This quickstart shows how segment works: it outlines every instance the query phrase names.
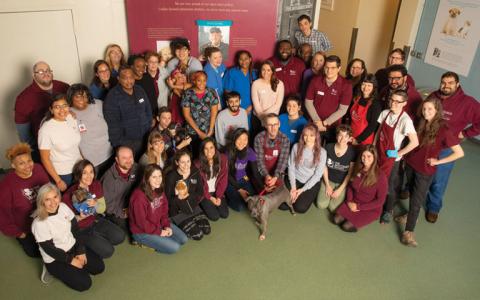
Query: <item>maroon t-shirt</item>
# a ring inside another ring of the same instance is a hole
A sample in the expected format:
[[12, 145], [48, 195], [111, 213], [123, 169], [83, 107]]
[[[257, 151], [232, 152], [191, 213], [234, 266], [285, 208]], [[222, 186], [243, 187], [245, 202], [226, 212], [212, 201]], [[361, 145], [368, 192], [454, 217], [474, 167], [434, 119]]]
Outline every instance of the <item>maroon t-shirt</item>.
[[458, 144], [458, 139], [453, 134], [451, 130], [450, 131], [446, 125], [440, 128], [435, 141], [433, 144], [426, 145], [416, 148], [409, 153], [406, 158], [406, 163], [415, 170], [415, 171], [424, 175], [434, 175], [436, 171], [436, 167], [427, 164], [427, 158], [438, 158], [439, 153], [442, 149], [449, 148], [453, 146]]
[[0, 183], [0, 230], [7, 236], [17, 237], [23, 233], [31, 232], [31, 223], [33, 219], [30, 216], [36, 206], [36, 198], [39, 188], [43, 185], [49, 182], [48, 175], [40, 164], [34, 164], [33, 172], [31, 177], [27, 179], [20, 178], [14, 171], [9, 172]]
[[345, 105], [349, 106], [352, 99], [352, 87], [350, 82], [344, 78], [340, 76], [333, 82], [331, 86], [327, 86], [326, 80], [324, 76], [314, 76], [312, 79], [308, 87], [306, 95], [306, 99], [312, 100], [317, 113], [323, 121], [338, 109], [339, 105]]
[[[77, 215], [79, 215], [78, 211], [74, 207], [72, 202], [72, 198], [73, 194], [78, 188], [78, 184], [75, 184], [69, 188], [64, 194], [62, 200], [66, 204], [67, 204], [72, 211]], [[100, 199], [100, 198], [104, 197], [103, 192], [102, 184], [98, 180], [94, 180], [89, 187], [89, 193], [94, 194], [96, 199]], [[78, 222], [79, 227], [83, 229], [89, 227], [95, 220], [95, 215], [91, 215]]]
[[278, 79], [280, 79], [284, 83], [285, 91], [285, 96], [294, 93], [299, 93], [300, 91], [301, 84], [303, 73], [305, 69], [305, 64], [301, 59], [292, 56], [286, 65], [282, 65], [282, 64], [278, 58], [274, 57], [270, 59], [273, 63], [275, 68], [275, 73]]
[[61, 81], [53, 80], [53, 87], [51, 93], [41, 89], [35, 81], [21, 92], [17, 97], [15, 104], [15, 124], [21, 124], [30, 123], [32, 132], [36, 140], [37, 138], [41, 122], [49, 108], [50, 100], [54, 94], [62, 93], [66, 93], [69, 87], [69, 85]]

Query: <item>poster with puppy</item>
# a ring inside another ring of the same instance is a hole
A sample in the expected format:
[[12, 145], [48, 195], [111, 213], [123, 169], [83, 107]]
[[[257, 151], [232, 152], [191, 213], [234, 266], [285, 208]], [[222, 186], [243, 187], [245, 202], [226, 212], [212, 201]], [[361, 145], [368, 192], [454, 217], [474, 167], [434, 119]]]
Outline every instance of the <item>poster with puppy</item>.
[[424, 61], [427, 63], [446, 70], [453, 71], [464, 76], [468, 76], [478, 45], [480, 38], [480, 1], [476, 0], [440, 0], [439, 5], [430, 38]]

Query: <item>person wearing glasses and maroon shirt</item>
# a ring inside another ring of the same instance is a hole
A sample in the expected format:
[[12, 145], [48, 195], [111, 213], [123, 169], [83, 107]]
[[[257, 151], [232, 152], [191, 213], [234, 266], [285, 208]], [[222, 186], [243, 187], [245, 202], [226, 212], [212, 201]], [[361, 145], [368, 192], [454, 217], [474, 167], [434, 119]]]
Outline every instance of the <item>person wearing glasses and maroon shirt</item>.
[[50, 100], [53, 95], [61, 93], [65, 94], [69, 88], [68, 84], [57, 80], [53, 80], [53, 71], [46, 62], [40, 61], [33, 65], [33, 82], [27, 87], [17, 96], [15, 104], [15, 123], [21, 141], [27, 143], [31, 146], [33, 151], [32, 156], [36, 162], [40, 162], [37, 143], [38, 133], [41, 122], [49, 108]]
[[350, 82], [338, 74], [341, 68], [341, 61], [338, 56], [332, 55], [327, 57], [324, 67], [324, 76], [317, 76], [312, 79], [308, 87], [305, 99], [305, 106], [312, 120], [325, 138], [327, 142], [335, 141], [335, 126], [346, 113], [352, 99], [352, 87]]

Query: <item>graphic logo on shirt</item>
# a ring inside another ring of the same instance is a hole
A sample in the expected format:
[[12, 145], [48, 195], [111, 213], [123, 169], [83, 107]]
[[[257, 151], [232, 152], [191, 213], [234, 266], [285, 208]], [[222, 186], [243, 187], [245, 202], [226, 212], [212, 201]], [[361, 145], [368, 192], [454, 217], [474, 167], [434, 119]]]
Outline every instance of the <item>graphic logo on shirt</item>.
[[247, 165], [247, 163], [237, 162], [236, 164], [235, 162], [235, 167], [237, 170], [240, 169], [245, 169]]
[[332, 88], [331, 91], [331, 95], [335, 96], [338, 95], [338, 91], [336, 89]]
[[295, 70], [290, 70], [290, 71], [289, 75], [292, 76], [296, 76], [297, 74]]
[[150, 203], [152, 210], [154, 210], [160, 207], [161, 205], [161, 197], [157, 197], [153, 199], [154, 200], [150, 202]]
[[443, 110], [443, 119], [448, 121], [450, 120], [452, 115], [453, 115], [453, 113], [445, 110]]
[[333, 168], [333, 161], [329, 158], [327, 158], [327, 163], [326, 163], [328, 168]]
[[26, 188], [21, 190], [23, 195], [28, 201], [32, 203], [36, 201], [35, 200], [37, 195], [37, 193], [40, 187], [38, 186], [36, 186], [32, 188]]

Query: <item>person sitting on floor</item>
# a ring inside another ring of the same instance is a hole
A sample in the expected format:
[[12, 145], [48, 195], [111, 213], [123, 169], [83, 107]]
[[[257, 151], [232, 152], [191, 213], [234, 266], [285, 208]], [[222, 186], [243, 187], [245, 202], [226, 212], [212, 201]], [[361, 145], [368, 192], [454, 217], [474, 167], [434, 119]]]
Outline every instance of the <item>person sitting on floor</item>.
[[134, 240], [138, 243], [154, 249], [160, 253], [172, 254], [177, 252], [183, 244], [187, 242], [188, 238], [175, 224], [171, 224], [168, 215], [168, 201], [163, 189], [163, 184], [162, 171], [158, 165], [154, 164], [150, 164], [146, 168], [139, 188], [134, 191], [130, 199], [129, 210], [130, 229]]
[[339, 225], [341, 229], [347, 232], [355, 232], [362, 227], [367, 225], [377, 220], [380, 216], [387, 192], [388, 188], [388, 183], [386, 175], [380, 169], [378, 165], [378, 156], [374, 145], [366, 145], [361, 152], [355, 165], [352, 178], [347, 188], [347, 192], [346, 199], [337, 210], [333, 218], [334, 224]]

